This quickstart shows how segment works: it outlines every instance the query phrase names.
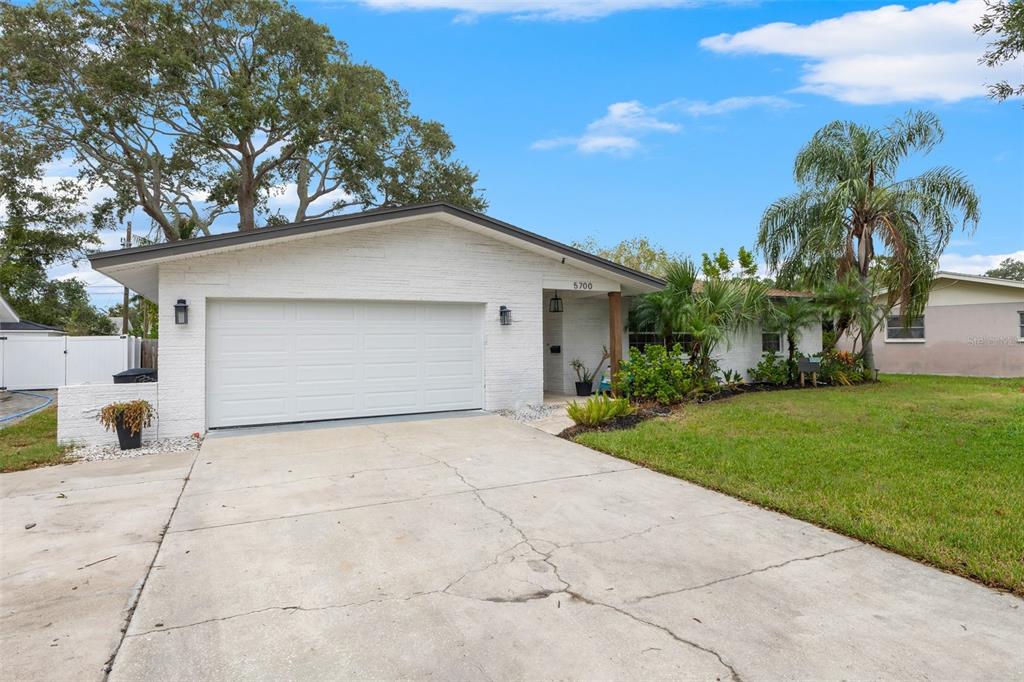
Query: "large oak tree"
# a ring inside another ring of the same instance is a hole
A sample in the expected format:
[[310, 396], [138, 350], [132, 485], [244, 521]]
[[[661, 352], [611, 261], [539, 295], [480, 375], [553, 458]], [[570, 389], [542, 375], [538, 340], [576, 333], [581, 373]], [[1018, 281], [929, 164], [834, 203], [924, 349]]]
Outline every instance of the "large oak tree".
[[[412, 115], [407, 96], [397, 83], [372, 66], [352, 62], [345, 44], [332, 36], [328, 29], [275, 0], [41, 0], [29, 6], [0, 5], [0, 101], [6, 121], [38, 140], [46, 139], [70, 151], [89, 181], [109, 188], [113, 196], [102, 208], [106, 217], [122, 217], [137, 206], [147, 213], [167, 241], [207, 232], [220, 216], [236, 214], [239, 230], [253, 230], [261, 224], [318, 217], [349, 209], [443, 200], [479, 210], [486, 205], [474, 186], [478, 176], [452, 156], [455, 147], [441, 124]], [[276, 195], [295, 210], [290, 214], [274, 213], [269, 202]]]

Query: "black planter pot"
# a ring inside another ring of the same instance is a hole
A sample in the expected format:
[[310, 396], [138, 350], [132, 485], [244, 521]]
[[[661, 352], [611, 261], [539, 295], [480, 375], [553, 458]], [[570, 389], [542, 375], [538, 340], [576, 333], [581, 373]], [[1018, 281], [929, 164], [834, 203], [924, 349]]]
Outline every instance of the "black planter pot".
[[123, 422], [123, 415], [119, 415], [116, 420], [115, 425], [119, 443], [119, 447], [123, 450], [138, 449], [141, 445], [141, 430], [131, 433]]
[[577, 381], [579, 382], [575, 382], [576, 394], [577, 396], [584, 397], [592, 395], [593, 391], [593, 382], [581, 382]]

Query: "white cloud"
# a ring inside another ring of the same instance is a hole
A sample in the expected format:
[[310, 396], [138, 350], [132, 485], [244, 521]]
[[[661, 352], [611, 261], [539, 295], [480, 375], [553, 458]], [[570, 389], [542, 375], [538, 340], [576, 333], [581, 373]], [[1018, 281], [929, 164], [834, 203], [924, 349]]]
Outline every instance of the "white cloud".
[[965, 255], [954, 253], [946, 253], [941, 256], [939, 262], [940, 269], [964, 274], [982, 274], [1000, 264], [1003, 260], [1008, 259], [1024, 260], [1024, 249], [1009, 253], [986, 255], [977, 254], [971, 255]]
[[684, 8], [705, 5], [714, 2], [734, 2], [738, 0], [355, 0], [364, 6], [383, 11], [426, 10], [442, 10], [457, 11], [461, 13], [456, 20], [467, 23], [482, 15], [510, 14], [518, 19], [543, 20], [584, 20], [601, 18], [615, 13], [634, 10]]
[[530, 147], [535, 150], [547, 150], [563, 147], [575, 147], [580, 153], [612, 153], [627, 156], [641, 147], [641, 138], [654, 133], [676, 133], [683, 129], [680, 124], [667, 119], [681, 114], [692, 117], [720, 115], [747, 108], [758, 107], [778, 109], [795, 105], [781, 97], [764, 96], [760, 97], [733, 97], [711, 102], [696, 100], [676, 99], [650, 108], [636, 100], [618, 102], [609, 106], [604, 116], [588, 124], [581, 136], [559, 136], [535, 141]]
[[92, 288], [115, 289], [120, 290], [124, 287], [112, 279], [92, 269], [87, 265], [54, 277], [57, 280], [65, 280], [76, 279], [80, 281], [88, 287]]
[[986, 39], [975, 35], [972, 28], [984, 11], [984, 0], [960, 0], [923, 5], [910, 10], [898, 4], [873, 10], [853, 12], [805, 25], [777, 22], [732, 34], [725, 33], [700, 40], [701, 47], [720, 53], [788, 55], [806, 60], [799, 90], [827, 96], [857, 105], [924, 100], [956, 101], [986, 94], [985, 84], [1008, 76], [1017, 80], [1024, 58], [999, 68], [990, 68], [979, 65], [977, 60], [986, 47]]
[[745, 97], [731, 97], [712, 102], [697, 100], [677, 100], [669, 104], [694, 117], [714, 115], [720, 115], [748, 108], [760, 107], [770, 109], [784, 109], [796, 106], [793, 102], [784, 98], [775, 96], [747, 96]]

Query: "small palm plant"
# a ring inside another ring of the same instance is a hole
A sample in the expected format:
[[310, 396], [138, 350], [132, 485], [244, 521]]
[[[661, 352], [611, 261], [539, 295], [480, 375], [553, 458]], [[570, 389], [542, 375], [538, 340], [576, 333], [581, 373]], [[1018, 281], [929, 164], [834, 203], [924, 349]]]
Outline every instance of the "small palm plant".
[[788, 378], [790, 382], [795, 381], [798, 373], [797, 354], [797, 343], [805, 328], [813, 324], [819, 320], [819, 308], [812, 300], [804, 298], [788, 298], [784, 302], [771, 306], [767, 322], [769, 329], [777, 331], [786, 338], [788, 352], [787, 357]]

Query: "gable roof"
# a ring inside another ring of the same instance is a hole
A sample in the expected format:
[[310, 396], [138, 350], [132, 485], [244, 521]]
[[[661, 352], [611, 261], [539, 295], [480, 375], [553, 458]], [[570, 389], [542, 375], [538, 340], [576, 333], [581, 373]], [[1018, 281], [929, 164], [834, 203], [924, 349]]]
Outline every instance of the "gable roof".
[[531, 245], [595, 266], [620, 278], [625, 278], [649, 287], [662, 288], [665, 283], [661, 278], [630, 268], [499, 220], [443, 202], [392, 208], [383, 208], [283, 225], [263, 228], [247, 232], [231, 232], [193, 239], [89, 254], [90, 263], [97, 270], [125, 265], [143, 264], [169, 258], [202, 253], [243, 245], [316, 234], [341, 228], [366, 226], [395, 219], [435, 215], [446, 215], [468, 221], [479, 227], [521, 240]]
[[958, 281], [963, 281], [1015, 288], [1024, 288], [1024, 281], [992, 277], [981, 275], [974, 275], [940, 270], [935, 273], [934, 279], [946, 279]]
[[0, 331], [27, 331], [50, 332], [59, 332], [63, 334], [64, 330], [58, 327], [22, 320], [12, 322], [0, 322]]

